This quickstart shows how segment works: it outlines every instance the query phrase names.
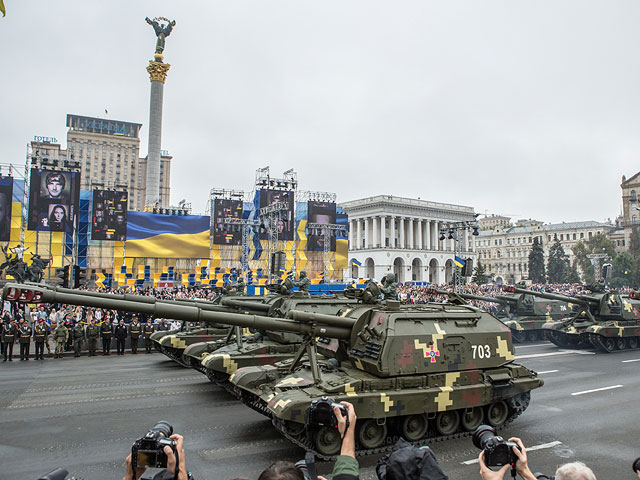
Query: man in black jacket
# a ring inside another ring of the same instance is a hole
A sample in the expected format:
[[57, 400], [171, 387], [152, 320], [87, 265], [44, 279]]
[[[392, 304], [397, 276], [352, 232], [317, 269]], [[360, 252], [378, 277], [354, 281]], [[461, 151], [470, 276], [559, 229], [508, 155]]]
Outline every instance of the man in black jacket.
[[115, 336], [117, 343], [117, 355], [124, 355], [125, 346], [125, 342], [128, 333], [127, 328], [122, 318], [119, 323], [115, 328], [114, 336]]

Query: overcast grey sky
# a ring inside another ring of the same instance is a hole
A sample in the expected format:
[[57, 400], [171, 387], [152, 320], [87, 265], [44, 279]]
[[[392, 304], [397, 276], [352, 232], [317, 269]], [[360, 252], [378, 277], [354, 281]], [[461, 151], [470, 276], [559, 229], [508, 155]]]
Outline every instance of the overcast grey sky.
[[274, 177], [292, 167], [298, 172], [299, 189], [337, 192], [339, 202], [383, 193], [473, 206], [480, 213], [498, 213], [550, 222], [613, 218], [620, 212], [620, 180], [640, 171], [640, 54], [639, 1], [483, 1], [327, 1], [280, 0], [183, 2], [169, 1], [5, 0], [7, 16], [0, 19], [1, 76], [0, 85], [0, 161], [24, 164], [26, 144], [34, 135], [53, 136], [66, 142], [66, 113], [103, 117], [107, 107], [110, 118], [142, 123], [141, 156], [147, 153], [149, 82], [145, 68], [155, 49], [155, 35], [144, 17], [165, 16], [178, 22], [165, 47], [165, 61], [171, 64], [164, 95], [163, 147], [173, 155], [172, 202], [186, 198], [202, 212], [211, 186], [251, 190], [256, 169], [268, 165]]

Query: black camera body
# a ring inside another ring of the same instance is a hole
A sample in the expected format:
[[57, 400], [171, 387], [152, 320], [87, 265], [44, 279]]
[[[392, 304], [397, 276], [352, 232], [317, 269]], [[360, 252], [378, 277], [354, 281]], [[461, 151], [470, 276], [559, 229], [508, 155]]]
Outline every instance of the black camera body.
[[167, 468], [167, 456], [164, 452], [164, 447], [169, 446], [173, 451], [174, 455], [177, 455], [176, 441], [167, 437], [173, 434], [173, 428], [167, 421], [161, 421], [140, 439], [136, 440], [132, 447], [132, 466], [134, 470], [138, 467]]
[[337, 428], [338, 422], [332, 409], [337, 406], [340, 410], [343, 417], [347, 418], [347, 429], [349, 425], [347, 408], [345, 406], [337, 402], [331, 397], [324, 396], [319, 399], [312, 401], [305, 415], [305, 422], [307, 425], [318, 426], [325, 426]]
[[514, 465], [518, 459], [517, 455], [513, 452], [513, 447], [520, 448], [516, 443], [505, 440], [501, 436], [497, 436], [495, 428], [485, 425], [480, 425], [475, 431], [472, 438], [474, 445], [478, 448], [484, 451], [484, 461], [487, 466], [495, 466]]

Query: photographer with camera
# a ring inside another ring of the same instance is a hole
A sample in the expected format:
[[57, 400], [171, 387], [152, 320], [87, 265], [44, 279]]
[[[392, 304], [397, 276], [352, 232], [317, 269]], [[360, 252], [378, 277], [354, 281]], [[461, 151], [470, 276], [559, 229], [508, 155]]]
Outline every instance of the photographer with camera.
[[[526, 449], [521, 439], [512, 436], [508, 441], [516, 444], [517, 446], [511, 446], [512, 452], [517, 459], [515, 462], [515, 470], [520, 477], [524, 480], [536, 480], [536, 476], [529, 470]], [[502, 480], [507, 472], [514, 467], [511, 463], [506, 463], [500, 470], [496, 471], [491, 470], [485, 461], [485, 450], [483, 449], [478, 458], [478, 460], [480, 467], [480, 475], [483, 480]]]
[[[156, 480], [191, 480], [191, 474], [187, 472], [183, 443], [184, 439], [181, 435], [173, 434], [173, 427], [165, 421], [161, 421], [144, 436], [136, 441], [132, 447], [132, 451], [126, 458], [126, 472], [123, 480], [151, 479]], [[164, 469], [151, 476], [144, 476], [148, 467]]]
[[[336, 459], [332, 473], [333, 480], [359, 480], [359, 466], [355, 456], [355, 424], [357, 418], [352, 404], [344, 401], [338, 404], [329, 398], [324, 398], [317, 403], [321, 403], [320, 409], [324, 410], [325, 406], [331, 405], [333, 414], [335, 418], [334, 422], [342, 439], [340, 455]], [[257, 480], [326, 480], [323, 476], [316, 476], [313, 454], [308, 453], [305, 460], [294, 464], [290, 462], [277, 462], [262, 472]]]

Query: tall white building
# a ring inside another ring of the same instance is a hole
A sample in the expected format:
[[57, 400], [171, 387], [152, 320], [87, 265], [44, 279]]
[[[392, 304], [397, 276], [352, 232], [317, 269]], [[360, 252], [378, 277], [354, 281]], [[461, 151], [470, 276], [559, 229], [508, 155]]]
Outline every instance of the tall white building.
[[[339, 203], [349, 218], [349, 271], [345, 276], [355, 278], [372, 278], [379, 279], [386, 274], [391, 272], [395, 273], [399, 282], [416, 281], [422, 282], [443, 283], [451, 280], [454, 269], [454, 253], [463, 258], [475, 258], [472, 229], [460, 231], [459, 240], [449, 239], [447, 233], [444, 240], [440, 240], [440, 233], [445, 224], [452, 222], [475, 222], [476, 216], [472, 207], [456, 205], [385, 195]], [[354, 260], [362, 265], [354, 265]]]

